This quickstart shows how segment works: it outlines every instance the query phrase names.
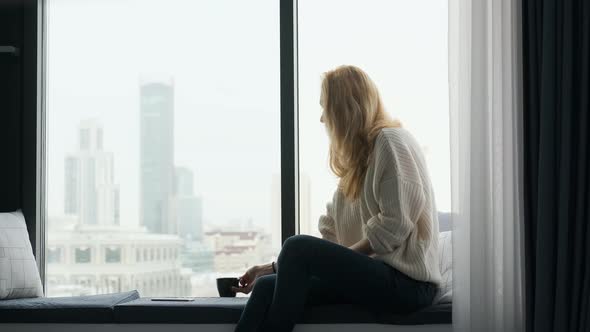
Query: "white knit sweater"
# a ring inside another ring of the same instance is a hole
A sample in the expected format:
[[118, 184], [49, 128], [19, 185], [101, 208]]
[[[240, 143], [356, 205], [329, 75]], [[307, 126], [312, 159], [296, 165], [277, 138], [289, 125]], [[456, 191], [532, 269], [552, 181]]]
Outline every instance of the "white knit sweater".
[[438, 219], [433, 190], [424, 158], [418, 143], [408, 131], [402, 128], [386, 128], [381, 131], [376, 139], [374, 149], [364, 182], [364, 186], [359, 198], [354, 201], [347, 200], [339, 189], [335, 192], [332, 203], [327, 204], [327, 214], [320, 217], [319, 228], [323, 238], [348, 247], [366, 237], [375, 252], [374, 258], [383, 261], [416, 280], [427, 281], [439, 284], [441, 279], [438, 263]]

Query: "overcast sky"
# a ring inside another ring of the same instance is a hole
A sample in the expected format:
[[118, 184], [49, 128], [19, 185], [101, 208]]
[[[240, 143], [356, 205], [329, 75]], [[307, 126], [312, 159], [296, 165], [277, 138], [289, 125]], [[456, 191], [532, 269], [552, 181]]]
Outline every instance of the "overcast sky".
[[[252, 219], [255, 224], [266, 226], [271, 222], [272, 175], [280, 172], [279, 0], [246, 1], [234, 0], [184, 1], [174, 0], [48, 0], [47, 55], [47, 182], [49, 214], [54, 216], [63, 214], [64, 155], [76, 151], [77, 127], [81, 120], [97, 118], [104, 126], [104, 149], [114, 153], [116, 182], [121, 186], [121, 222], [131, 226], [139, 223], [139, 82], [174, 79], [175, 92], [175, 163], [195, 171], [195, 191], [204, 198], [204, 216], [207, 223], [221, 224], [234, 219]], [[327, 166], [328, 141], [320, 118], [319, 93], [321, 73], [341, 64], [353, 64], [365, 69], [378, 85], [389, 113], [403, 122], [425, 148], [440, 211], [450, 209], [448, 125], [447, 44], [447, 5], [445, 0], [385, 0], [381, 1], [299, 0], [299, 19], [300, 165], [311, 181], [311, 223], [315, 225], [334, 189], [335, 181]]]

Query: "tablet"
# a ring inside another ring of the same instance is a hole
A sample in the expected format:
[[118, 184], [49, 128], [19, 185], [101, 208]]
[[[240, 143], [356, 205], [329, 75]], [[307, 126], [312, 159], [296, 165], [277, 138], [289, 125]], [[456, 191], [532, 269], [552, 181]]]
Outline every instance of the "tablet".
[[194, 298], [182, 297], [155, 297], [150, 299], [152, 300], [150, 301], [164, 301], [183, 302], [187, 302], [194, 301]]

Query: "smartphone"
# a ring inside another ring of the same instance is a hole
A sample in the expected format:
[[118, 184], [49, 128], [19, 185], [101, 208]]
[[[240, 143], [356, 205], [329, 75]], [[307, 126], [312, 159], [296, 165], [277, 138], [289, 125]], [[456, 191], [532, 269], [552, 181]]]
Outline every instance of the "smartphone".
[[151, 301], [164, 301], [183, 302], [187, 302], [194, 301], [194, 298], [180, 297], [154, 297], [156, 298], [151, 298]]

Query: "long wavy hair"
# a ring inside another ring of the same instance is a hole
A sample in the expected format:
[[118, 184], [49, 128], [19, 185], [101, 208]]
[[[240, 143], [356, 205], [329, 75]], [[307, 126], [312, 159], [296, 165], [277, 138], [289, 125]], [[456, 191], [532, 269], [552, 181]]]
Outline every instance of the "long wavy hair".
[[341, 66], [323, 74], [320, 103], [324, 111], [323, 117], [330, 140], [330, 151], [329, 162], [331, 170], [340, 179], [339, 188], [347, 199], [352, 200], [358, 198], [361, 192], [368, 166], [370, 162], [375, 140], [381, 129], [391, 127], [400, 127], [401, 123], [397, 120], [392, 120], [385, 110], [376, 85], [364, 71], [354, 66]]

